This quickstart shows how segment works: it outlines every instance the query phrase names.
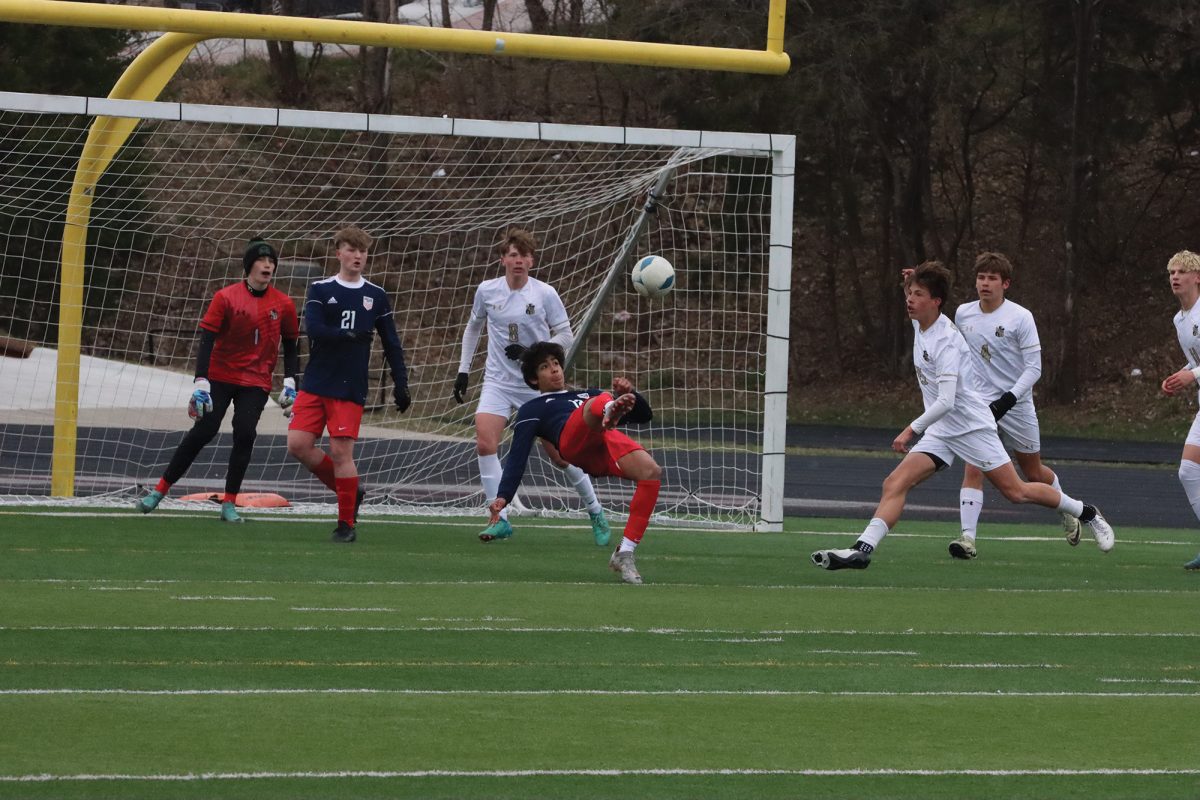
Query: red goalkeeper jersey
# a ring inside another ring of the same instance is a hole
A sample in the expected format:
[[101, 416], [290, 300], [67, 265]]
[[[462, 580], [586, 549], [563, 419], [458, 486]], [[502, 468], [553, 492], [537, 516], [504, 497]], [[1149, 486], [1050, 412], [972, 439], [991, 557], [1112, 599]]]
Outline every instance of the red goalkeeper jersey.
[[261, 388], [269, 392], [272, 387], [272, 375], [278, 356], [281, 337], [294, 339], [299, 337], [298, 317], [294, 304], [287, 294], [269, 286], [261, 297], [256, 297], [244, 281], [218, 290], [200, 323], [200, 327], [216, 334], [208, 372], [208, 380]]

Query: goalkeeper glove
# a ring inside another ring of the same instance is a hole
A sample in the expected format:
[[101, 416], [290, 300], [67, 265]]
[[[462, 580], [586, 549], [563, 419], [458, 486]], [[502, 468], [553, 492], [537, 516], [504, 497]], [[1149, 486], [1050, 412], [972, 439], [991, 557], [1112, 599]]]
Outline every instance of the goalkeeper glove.
[[342, 339], [352, 342], [358, 342], [369, 341], [371, 338], [371, 331], [360, 332], [352, 329], [342, 329], [341, 333]]
[[519, 361], [527, 348], [525, 346], [518, 343], [511, 343], [505, 349], [505, 354], [510, 360]]
[[291, 409], [297, 396], [297, 391], [295, 387], [295, 378], [288, 377], [283, 380], [284, 386], [278, 397], [278, 403], [282, 410], [285, 417], [289, 418], [293, 415]]
[[458, 373], [455, 381], [453, 394], [455, 399], [458, 404], [463, 404], [468, 387], [468, 373], [464, 372]]
[[395, 384], [393, 392], [395, 405], [400, 414], [406, 412], [411, 405], [411, 398], [407, 386], [399, 384]]
[[1016, 399], [1012, 392], [1004, 392], [1001, 396], [989, 404], [995, 420], [999, 420], [1010, 410], [1016, 405]]
[[194, 380], [194, 390], [189, 400], [188, 411], [189, 416], [194, 419], [201, 419], [207, 413], [212, 412], [213, 408], [210, 383], [207, 379], [200, 377]]

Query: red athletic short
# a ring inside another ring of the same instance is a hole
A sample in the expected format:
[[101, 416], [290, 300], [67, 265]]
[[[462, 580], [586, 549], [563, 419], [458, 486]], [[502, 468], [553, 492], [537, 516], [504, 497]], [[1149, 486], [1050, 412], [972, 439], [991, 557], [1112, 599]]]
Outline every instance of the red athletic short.
[[324, 397], [300, 390], [292, 407], [293, 413], [288, 429], [308, 432], [320, 437], [327, 426], [330, 437], [345, 437], [357, 439], [364, 407], [350, 400]]
[[626, 434], [614, 429], [597, 431], [588, 428], [584, 416], [584, 407], [580, 406], [572, 413], [560, 434], [559, 451], [563, 458], [593, 476], [604, 476], [625, 477], [617, 464], [618, 459], [629, 453], [645, 449]]

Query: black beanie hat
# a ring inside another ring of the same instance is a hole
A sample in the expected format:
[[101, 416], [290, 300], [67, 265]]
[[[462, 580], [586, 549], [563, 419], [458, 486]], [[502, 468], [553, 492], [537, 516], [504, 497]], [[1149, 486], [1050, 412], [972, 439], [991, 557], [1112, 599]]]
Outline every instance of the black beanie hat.
[[277, 267], [278, 263], [278, 255], [274, 248], [267, 242], [260, 238], [256, 238], [249, 241], [243, 257], [243, 265], [244, 273], [248, 275], [251, 268], [258, 259], [265, 256], [270, 258]]

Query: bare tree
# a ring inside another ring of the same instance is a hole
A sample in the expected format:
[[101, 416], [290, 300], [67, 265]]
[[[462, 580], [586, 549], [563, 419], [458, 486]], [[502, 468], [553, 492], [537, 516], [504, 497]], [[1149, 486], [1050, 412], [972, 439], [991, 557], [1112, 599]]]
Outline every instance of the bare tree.
[[[367, 113], [388, 113], [391, 109], [391, 48], [362, 46], [360, 50], [359, 103], [361, 110]], [[392, 0], [362, 0], [363, 18], [367, 21], [393, 24], [397, 23], [396, 6]]]

